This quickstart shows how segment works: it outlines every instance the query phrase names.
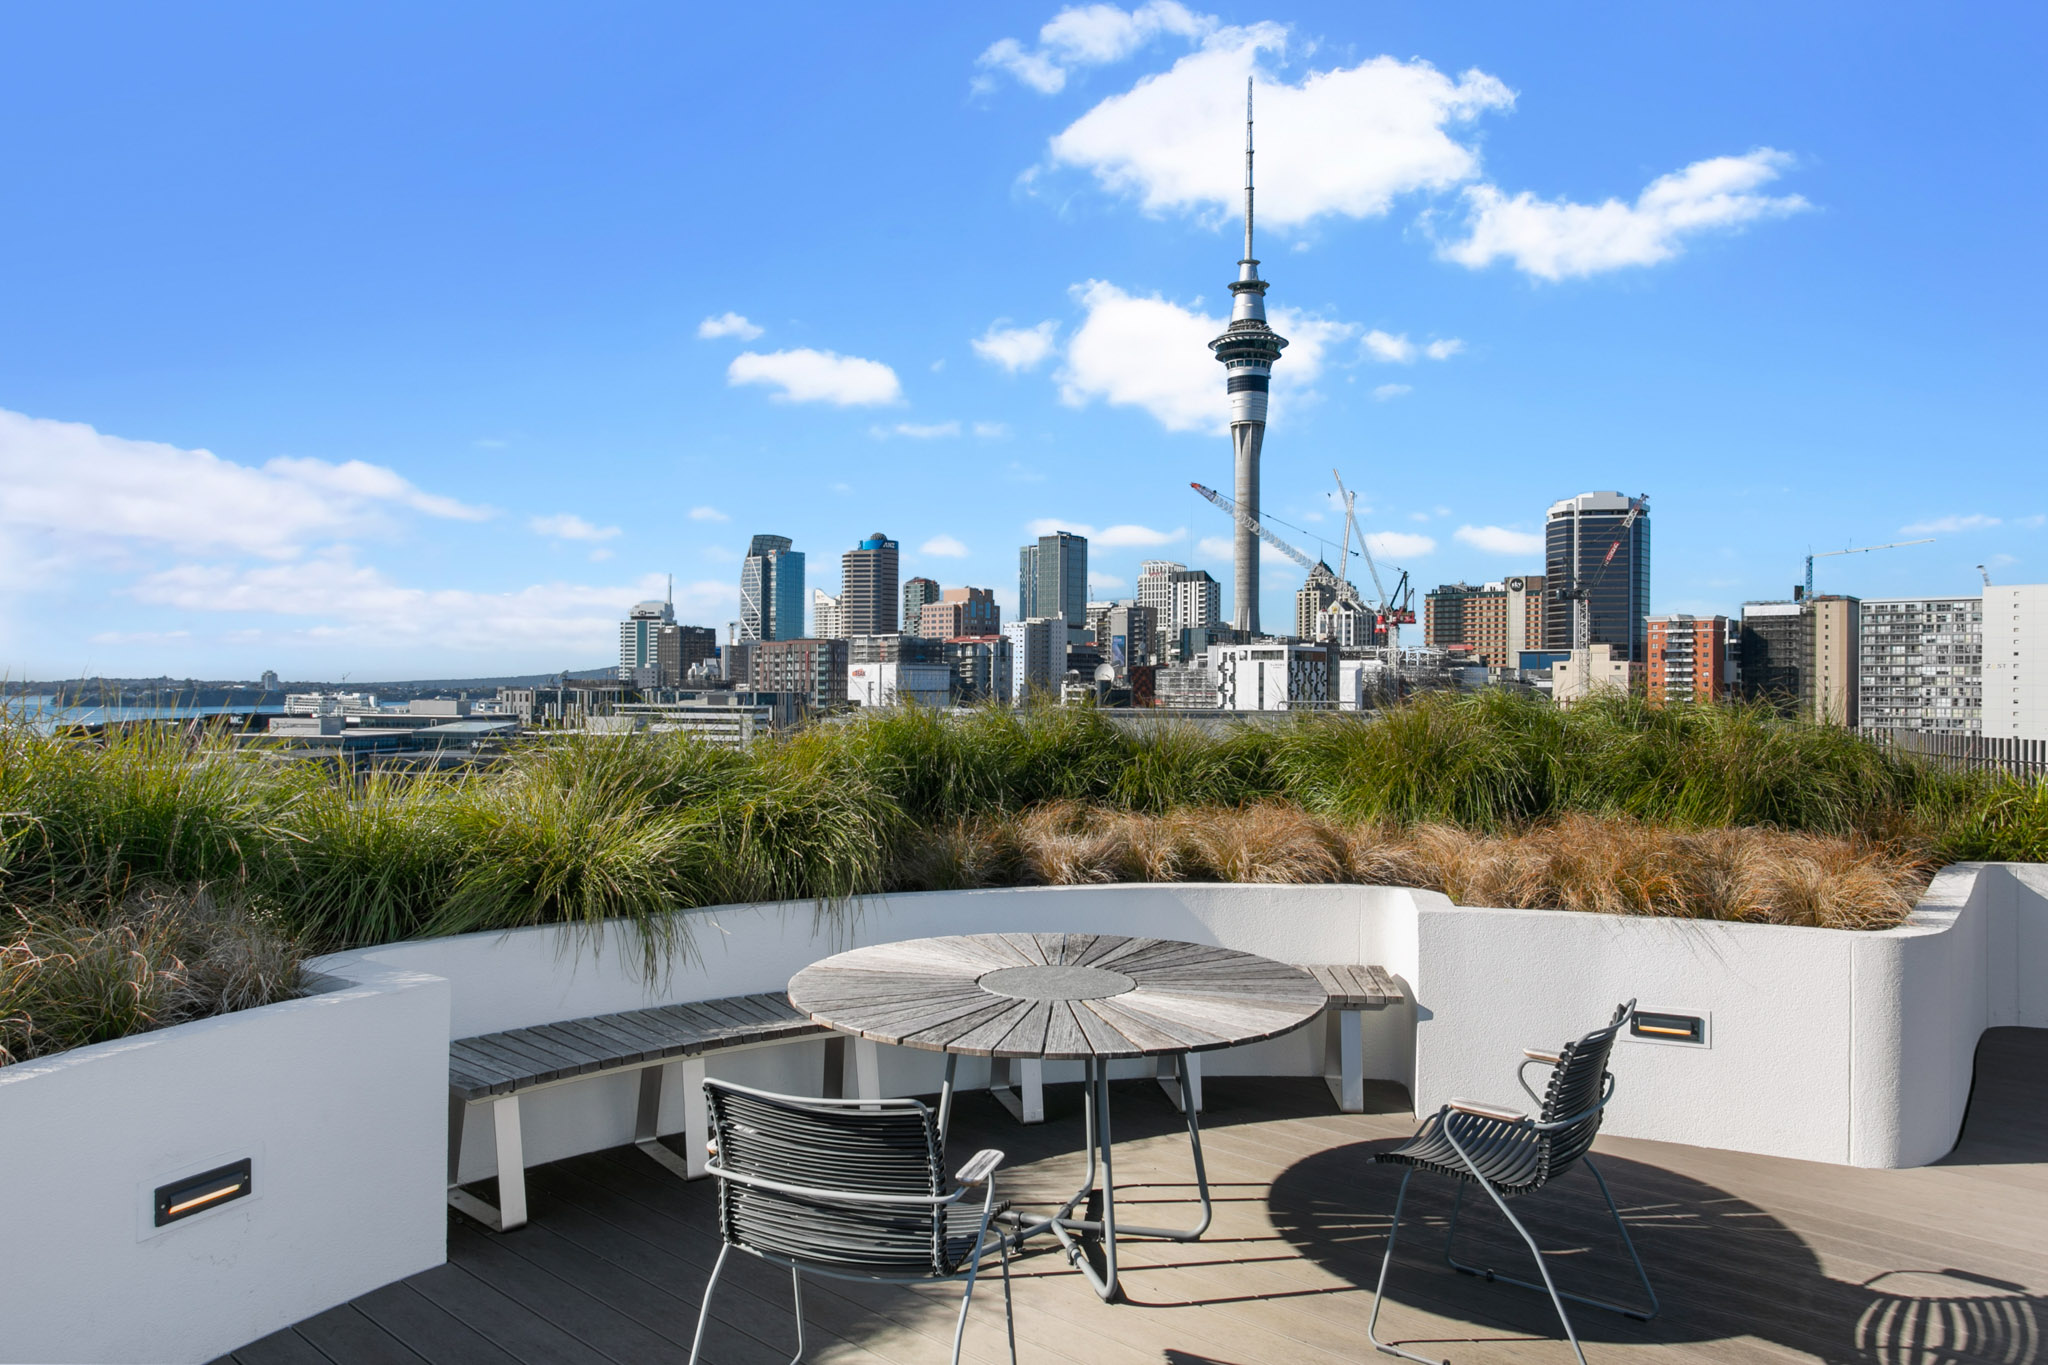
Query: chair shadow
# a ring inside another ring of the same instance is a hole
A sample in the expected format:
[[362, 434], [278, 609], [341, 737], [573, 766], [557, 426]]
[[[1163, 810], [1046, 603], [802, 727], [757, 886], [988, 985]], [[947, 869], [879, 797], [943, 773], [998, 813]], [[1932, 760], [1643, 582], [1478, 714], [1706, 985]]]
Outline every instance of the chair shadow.
[[[1597, 1157], [1664, 1308], [1646, 1324], [1578, 1304], [1567, 1305], [1581, 1340], [1617, 1344], [1684, 1344], [1755, 1336], [1838, 1365], [2035, 1365], [2043, 1361], [2048, 1298], [2018, 1285], [1948, 1268], [1902, 1266], [1857, 1285], [1829, 1277], [1802, 1238], [1764, 1209], [1728, 1191], [1646, 1163], [1605, 1155]], [[1302, 1256], [1368, 1292], [1376, 1283], [1401, 1172], [1370, 1160], [1396, 1139], [1329, 1148], [1288, 1167], [1274, 1182], [1270, 1210], [1276, 1227]], [[1410, 1186], [1380, 1328], [1398, 1338], [1403, 1303], [1513, 1336], [1558, 1337], [1556, 1314], [1543, 1294], [1461, 1275], [1442, 1260], [1456, 1182], [1418, 1175]], [[1640, 1286], [1590, 1175], [1577, 1169], [1544, 1190], [1516, 1201], [1516, 1211], [1543, 1248], [1560, 1289], [1628, 1304], [1641, 1300]], [[1527, 1249], [1486, 1200], [1468, 1197], [1458, 1231], [1459, 1258], [1519, 1278], [1536, 1279]]]

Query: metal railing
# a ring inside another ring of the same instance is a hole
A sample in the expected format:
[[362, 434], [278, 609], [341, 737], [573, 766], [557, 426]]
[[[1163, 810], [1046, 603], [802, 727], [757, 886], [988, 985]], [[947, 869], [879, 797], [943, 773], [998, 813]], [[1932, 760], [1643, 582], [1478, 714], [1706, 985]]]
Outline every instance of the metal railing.
[[1939, 768], [1998, 771], [2030, 780], [2048, 780], [2048, 740], [1990, 737], [1968, 734], [1880, 728], [1866, 728], [1864, 736], [1878, 745], [1928, 761]]

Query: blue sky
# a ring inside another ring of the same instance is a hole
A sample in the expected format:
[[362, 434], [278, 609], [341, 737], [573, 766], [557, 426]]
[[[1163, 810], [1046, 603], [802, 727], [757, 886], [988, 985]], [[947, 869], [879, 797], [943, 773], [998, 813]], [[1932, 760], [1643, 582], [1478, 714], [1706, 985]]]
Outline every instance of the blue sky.
[[[1043, 522], [1092, 529], [1096, 596], [1128, 595], [1143, 557], [1182, 558], [1228, 578], [1225, 519], [1186, 488], [1230, 481], [1222, 378], [1205, 349], [1237, 256], [1238, 105], [1247, 73], [1260, 84], [1260, 253], [1283, 334], [1264, 469], [1267, 510], [1311, 535], [1330, 534], [1330, 468], [1360, 490], [1378, 546], [1422, 586], [1529, 571], [1545, 506], [1586, 488], [1652, 494], [1655, 610], [1725, 611], [1790, 588], [1806, 550], [1936, 535], [1935, 545], [1820, 561], [1820, 587], [1869, 595], [1974, 591], [1981, 562], [2002, 582], [2048, 579], [2044, 451], [2042, 11], [2030, 6], [1153, 5], [1115, 6], [10, 6], [0, 20], [0, 668], [9, 674], [416, 677], [537, 671], [606, 662], [621, 611], [671, 572], [683, 618], [722, 627], [735, 613], [738, 557], [752, 532], [787, 533], [809, 554], [812, 585], [836, 589], [839, 553], [878, 528], [903, 542], [905, 571], [1015, 594], [1016, 548]], [[1299, 571], [1269, 559], [1263, 612], [1286, 620]]]

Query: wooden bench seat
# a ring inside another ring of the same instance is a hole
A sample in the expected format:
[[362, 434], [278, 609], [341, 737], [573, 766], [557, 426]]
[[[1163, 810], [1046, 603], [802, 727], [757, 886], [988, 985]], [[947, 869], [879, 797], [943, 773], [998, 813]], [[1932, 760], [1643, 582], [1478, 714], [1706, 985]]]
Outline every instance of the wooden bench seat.
[[[841, 1094], [845, 1040], [796, 1011], [784, 995], [763, 993], [616, 1013], [471, 1037], [451, 1042], [448, 1198], [451, 1205], [500, 1232], [521, 1226], [527, 1219], [519, 1106], [521, 1095], [594, 1076], [638, 1069], [641, 1074], [634, 1142], [651, 1157], [686, 1179], [705, 1174], [708, 1121], [703, 1100], [704, 1056], [720, 1050], [770, 1045], [822, 1036], [827, 1040], [822, 1091], [831, 1097]], [[458, 1185], [465, 1119], [471, 1104], [490, 1104], [497, 1152], [499, 1203], [496, 1207]], [[660, 1141], [658, 1130], [664, 1068], [669, 1062], [683, 1063], [685, 1142], [682, 1156]]]
[[1401, 1003], [1405, 997], [1399, 985], [1382, 966], [1335, 964], [1300, 964], [1302, 969], [1313, 975], [1329, 997], [1325, 1012], [1325, 1080], [1342, 1113], [1363, 1112], [1363, 1012]]
[[[1345, 964], [1297, 964], [1313, 976], [1329, 998], [1324, 1011], [1326, 1033], [1325, 1079], [1342, 1112], [1355, 1113], [1363, 1111], [1363, 1011], [1400, 1003], [1406, 999], [1397, 981], [1381, 966]], [[991, 1092], [1021, 1123], [1043, 1122], [1043, 1063], [1034, 1059], [998, 1059], [991, 1070]], [[1202, 1085], [1199, 1054], [1188, 1055], [1188, 1095], [1181, 1094], [1174, 1054], [1159, 1056], [1156, 1078], [1178, 1109], [1191, 1102], [1199, 1113], [1202, 1107]]]

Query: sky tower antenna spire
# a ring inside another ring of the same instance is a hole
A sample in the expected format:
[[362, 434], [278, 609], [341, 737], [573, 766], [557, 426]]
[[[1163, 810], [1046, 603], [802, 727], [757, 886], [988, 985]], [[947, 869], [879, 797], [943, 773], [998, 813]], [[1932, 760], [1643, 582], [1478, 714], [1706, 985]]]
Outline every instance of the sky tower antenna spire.
[[1253, 78], [1248, 76], [1247, 84], [1245, 219], [1244, 260], [1253, 261], [1253, 225], [1254, 211], [1253, 168], [1254, 153], [1253, 142]]

